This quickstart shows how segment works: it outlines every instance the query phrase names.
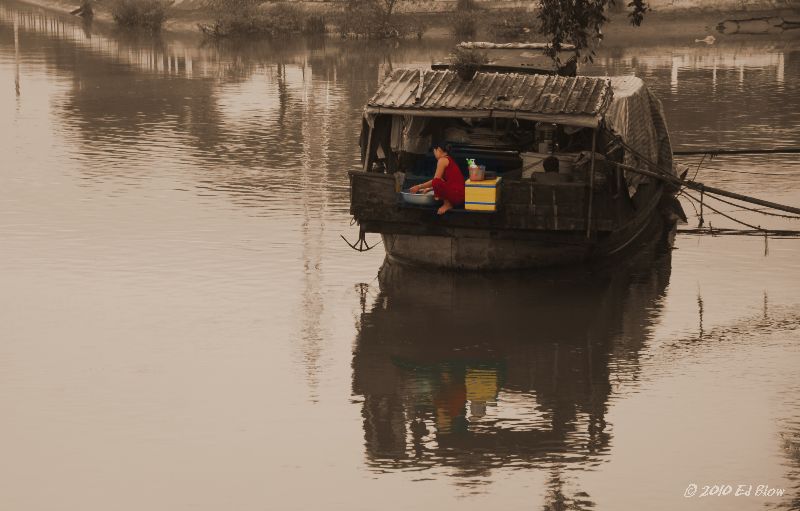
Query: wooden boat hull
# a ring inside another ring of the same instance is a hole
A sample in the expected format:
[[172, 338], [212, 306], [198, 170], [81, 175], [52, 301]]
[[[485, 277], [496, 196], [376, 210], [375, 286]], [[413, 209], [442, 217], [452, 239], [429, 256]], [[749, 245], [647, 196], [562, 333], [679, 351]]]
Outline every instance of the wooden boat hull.
[[505, 201], [496, 214], [447, 213], [444, 217], [437, 216], [434, 209], [410, 209], [395, 205], [396, 197], [393, 179], [389, 176], [364, 173], [352, 173], [353, 205], [351, 211], [359, 222], [363, 232], [381, 234], [388, 259], [397, 263], [449, 269], [478, 270], [503, 270], [528, 269], [582, 264], [610, 257], [627, 255], [643, 242], [652, 240], [663, 232], [667, 222], [662, 212], [664, 199], [673, 197], [661, 183], [642, 184], [634, 201], [620, 197], [614, 200], [606, 190], [596, 190], [591, 229], [587, 229], [588, 214], [587, 189], [583, 186], [549, 187], [523, 182], [509, 182], [503, 188]]
[[531, 269], [585, 264], [613, 257], [622, 257], [636, 251], [641, 246], [663, 235], [669, 224], [657, 210], [653, 215], [643, 218], [624, 232], [611, 233], [599, 240], [588, 240], [582, 235], [563, 236], [560, 240], [551, 233], [544, 233], [537, 239], [500, 239], [489, 237], [451, 237], [405, 234], [381, 234], [388, 259], [396, 263], [448, 269], [479, 270], [502, 270]]
[[394, 262], [452, 269], [495, 270], [545, 267], [564, 264], [575, 264], [588, 259], [590, 250], [588, 244], [556, 244], [545, 241], [505, 239], [451, 237], [398, 234], [381, 234], [388, 258]]
[[504, 184], [501, 194], [502, 200], [497, 212], [489, 214], [452, 211], [442, 216], [436, 215], [435, 208], [410, 208], [398, 203], [394, 177], [388, 175], [351, 171], [351, 212], [365, 233], [379, 233], [382, 237], [387, 256], [393, 262], [449, 269], [480, 270], [506, 270], [540, 268], [581, 264], [628, 253], [642, 241], [651, 240], [664, 230], [665, 216], [662, 212], [665, 200], [674, 200], [672, 193], [661, 182], [643, 183], [632, 200], [620, 193], [614, 194], [606, 187], [599, 187], [593, 191], [593, 207], [588, 200], [590, 191], [584, 184], [541, 185], [525, 181], [510, 181]]

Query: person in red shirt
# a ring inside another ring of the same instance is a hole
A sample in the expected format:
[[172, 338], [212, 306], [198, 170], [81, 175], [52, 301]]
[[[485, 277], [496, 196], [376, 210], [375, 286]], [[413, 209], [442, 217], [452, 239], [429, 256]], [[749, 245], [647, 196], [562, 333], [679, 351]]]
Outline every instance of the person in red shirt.
[[458, 165], [453, 158], [448, 155], [449, 145], [438, 144], [433, 146], [433, 153], [437, 160], [437, 165], [433, 179], [412, 187], [408, 190], [413, 193], [424, 193], [432, 188], [436, 197], [444, 202], [437, 212], [440, 216], [456, 206], [463, 205], [465, 198], [465, 181], [462, 173]]

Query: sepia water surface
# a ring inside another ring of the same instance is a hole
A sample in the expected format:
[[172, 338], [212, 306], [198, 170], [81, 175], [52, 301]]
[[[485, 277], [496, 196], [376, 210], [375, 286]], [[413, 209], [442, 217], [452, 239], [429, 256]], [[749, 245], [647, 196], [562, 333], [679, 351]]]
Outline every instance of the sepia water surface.
[[[0, 508], [9, 510], [484, 509], [716, 510], [800, 508], [800, 240], [753, 237], [702, 237], [678, 234], [674, 251], [650, 249], [628, 264], [591, 270], [506, 274], [448, 274], [384, 265], [382, 247], [357, 255], [340, 238], [358, 235], [350, 224], [347, 170], [357, 167], [360, 111], [386, 71], [399, 66], [424, 67], [446, 55], [455, 41], [442, 39], [387, 44], [323, 39], [214, 46], [190, 37], [136, 36], [0, 0], [0, 466]], [[663, 101], [675, 148], [764, 148], [796, 145], [800, 139], [800, 40], [796, 35], [720, 36], [713, 46], [693, 41], [709, 34], [701, 29], [697, 35], [609, 39], [587, 74], [638, 74]], [[795, 155], [743, 157], [683, 160], [707, 184], [796, 205], [800, 204], [800, 165]], [[710, 201], [719, 210], [764, 227], [798, 229], [798, 221], [760, 215]], [[706, 224], [735, 226], [706, 208]]]

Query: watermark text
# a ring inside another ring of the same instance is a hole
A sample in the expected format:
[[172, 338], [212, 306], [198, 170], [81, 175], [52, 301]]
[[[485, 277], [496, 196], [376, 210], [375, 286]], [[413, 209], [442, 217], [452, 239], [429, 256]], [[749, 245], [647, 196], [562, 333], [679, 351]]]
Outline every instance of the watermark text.
[[785, 493], [785, 489], [771, 486], [764, 484], [725, 484], [699, 485], [691, 482], [684, 492], [684, 498], [691, 498], [728, 497], [782, 497]]

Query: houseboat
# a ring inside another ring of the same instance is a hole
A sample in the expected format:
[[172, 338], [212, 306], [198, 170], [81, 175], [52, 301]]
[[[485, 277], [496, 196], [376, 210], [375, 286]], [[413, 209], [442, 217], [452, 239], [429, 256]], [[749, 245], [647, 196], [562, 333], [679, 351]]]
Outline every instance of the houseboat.
[[[349, 173], [351, 189], [351, 213], [359, 226], [362, 243], [368, 233], [380, 233], [389, 261], [453, 269], [492, 270], [530, 268], [577, 264], [617, 255], [659, 234], [682, 213], [675, 197], [672, 151], [661, 104], [641, 79], [633, 76], [611, 77], [565, 76], [483, 69], [466, 78], [452, 69], [397, 69], [388, 76], [364, 108], [361, 139], [362, 167]], [[487, 175], [482, 182], [467, 181], [466, 205], [438, 216], [437, 205], [422, 206], [405, 201], [403, 191], [432, 177], [436, 163], [430, 149], [433, 142], [445, 141], [467, 180], [467, 159], [484, 167]]]

